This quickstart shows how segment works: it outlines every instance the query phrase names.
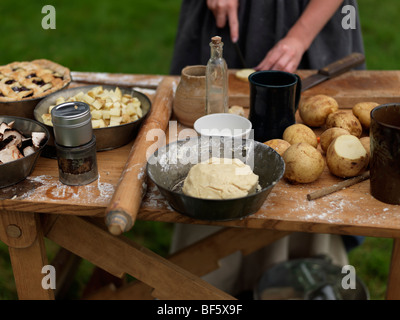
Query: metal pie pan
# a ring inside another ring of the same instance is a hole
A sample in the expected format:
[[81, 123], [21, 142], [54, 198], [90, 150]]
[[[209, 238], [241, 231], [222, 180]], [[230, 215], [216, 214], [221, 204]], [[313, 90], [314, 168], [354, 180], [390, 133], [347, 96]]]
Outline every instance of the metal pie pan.
[[25, 118], [34, 119], [34, 110], [38, 104], [47, 97], [51, 95], [51, 94], [55, 94], [61, 92], [68, 87], [71, 81], [70, 81], [62, 87], [56, 91], [54, 91], [48, 95], [36, 98], [28, 99], [17, 101], [0, 101], [1, 114], [4, 115], [21, 117]]
[[38, 103], [50, 95], [64, 90], [69, 86], [72, 80], [71, 77], [71, 73], [69, 69], [54, 62], [44, 59], [38, 59], [30, 61], [45, 68], [49, 68], [62, 74], [64, 79], [63, 86], [57, 89], [50, 89], [49, 91], [38, 97], [14, 101], [0, 101], [1, 115], [21, 117], [25, 118], [34, 119], [34, 109]]
[[32, 132], [42, 132], [46, 133], [47, 140], [36, 152], [20, 159], [9, 162], [8, 163], [0, 164], [0, 188], [8, 187], [17, 183], [23, 180], [30, 175], [33, 170], [37, 160], [44, 148], [48, 140], [49, 134], [47, 128], [43, 125], [34, 120], [25, 118], [9, 116], [4, 116], [0, 115], [0, 123], [3, 122], [9, 123], [13, 121], [15, 122], [13, 127], [28, 137], [30, 136]]
[[[150, 100], [146, 95], [131, 88], [118, 86], [122, 94], [128, 94], [138, 98], [141, 103], [141, 107], [144, 115], [139, 119], [133, 122], [116, 126], [104, 128], [98, 128], [92, 130], [96, 138], [96, 147], [97, 151], [102, 151], [114, 149], [126, 145], [135, 138], [141, 125], [151, 109], [151, 104]], [[60, 97], [68, 98], [74, 96], [80, 92], [84, 92], [85, 93], [96, 87], [101, 86], [105, 89], [110, 90], [115, 90], [117, 86], [103, 85], [91, 85], [72, 88], [55, 93], [42, 100], [36, 107], [34, 111], [34, 118], [46, 126], [50, 133], [50, 137], [48, 145], [49, 148], [54, 148], [54, 150], [46, 150], [46, 156], [53, 157], [51, 153], [55, 152], [54, 135], [52, 127], [44, 124], [42, 119], [42, 115], [48, 113], [48, 109], [51, 105], [55, 105], [57, 99]]]
[[[285, 169], [285, 164], [283, 159], [275, 150], [264, 144], [250, 139], [246, 140], [223, 137], [203, 137], [174, 142], [157, 150], [148, 160], [147, 167], [147, 175], [157, 187], [173, 209], [180, 213], [195, 219], [214, 221], [223, 221], [239, 219], [255, 213], [259, 210], [276, 184], [283, 176]], [[215, 155], [239, 159], [253, 168], [253, 172], [259, 176], [260, 191], [242, 198], [220, 200], [195, 198], [184, 194], [181, 190], [182, 184], [192, 166]]]

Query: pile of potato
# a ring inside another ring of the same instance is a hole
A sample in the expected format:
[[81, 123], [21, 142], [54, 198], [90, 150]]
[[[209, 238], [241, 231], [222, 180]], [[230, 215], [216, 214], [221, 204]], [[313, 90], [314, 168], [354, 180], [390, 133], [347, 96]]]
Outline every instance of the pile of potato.
[[104, 89], [103, 86], [97, 86], [86, 92], [81, 91], [75, 95], [67, 98], [60, 96], [62, 97], [57, 98], [54, 105], [49, 106], [48, 113], [43, 114], [42, 117], [43, 123], [49, 126], [53, 126], [52, 121], [51, 111], [55, 106], [66, 102], [77, 101], [84, 102], [89, 105], [92, 119], [92, 128], [94, 129], [117, 126], [135, 121], [142, 117], [143, 113], [140, 100], [130, 94], [123, 94], [121, 90], [116, 86], [115, 90], [109, 89]]
[[[310, 183], [317, 180], [322, 174], [326, 166], [333, 175], [343, 178], [358, 176], [368, 169], [370, 158], [370, 143], [368, 134], [362, 137], [363, 133], [368, 133], [370, 125], [370, 111], [379, 104], [372, 102], [362, 102], [355, 105], [351, 111], [339, 110], [339, 105], [334, 98], [324, 95], [316, 95], [302, 100], [299, 106], [299, 114], [304, 124], [298, 123], [288, 127], [283, 134], [282, 139], [275, 139], [264, 142], [277, 151], [283, 158], [286, 164], [285, 179], [292, 183]], [[312, 128], [324, 128], [323, 132], [318, 138]]]

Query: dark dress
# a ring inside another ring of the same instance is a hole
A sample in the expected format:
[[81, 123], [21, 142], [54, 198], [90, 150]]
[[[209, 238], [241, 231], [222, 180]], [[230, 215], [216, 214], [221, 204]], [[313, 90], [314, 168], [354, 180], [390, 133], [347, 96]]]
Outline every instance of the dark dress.
[[[285, 36], [301, 15], [309, 2], [309, 0], [240, 0], [239, 9], [239, 44], [248, 68], [257, 66], [264, 58], [269, 50], [281, 39]], [[240, 60], [230, 39], [229, 26], [222, 29], [217, 29], [214, 14], [207, 8], [206, 0], [182, 0], [181, 12], [173, 57], [170, 70], [171, 74], [180, 75], [183, 68], [189, 65], [206, 65], [210, 55], [210, 49], [209, 44], [213, 36], [218, 35], [222, 37], [224, 44], [224, 57], [229, 68], [236, 69], [242, 68]], [[304, 55], [298, 69], [319, 69], [354, 52], [364, 53], [360, 22], [357, 14], [356, 28], [345, 30], [342, 26], [342, 20], [347, 15], [341, 12], [344, 5], [351, 5], [358, 9], [356, 0], [344, 0], [342, 4], [318, 35]], [[342, 236], [345, 247], [348, 251], [362, 243], [364, 237], [352, 236]], [[363, 69], [366, 65], [361, 65], [357, 69]]]
[[[257, 66], [263, 60], [267, 53], [279, 40], [283, 38], [298, 19], [308, 4], [309, 0], [240, 0], [239, 7], [239, 43], [248, 68]], [[210, 56], [209, 42], [212, 36], [218, 35], [222, 37], [224, 44], [224, 56], [229, 68], [243, 68], [230, 39], [228, 24], [224, 29], [217, 29], [214, 16], [207, 6], [205, 0], [183, 0], [175, 46], [170, 72], [178, 76], [186, 65], [206, 64]], [[341, 12], [344, 5], [352, 5], [357, 9], [357, 0], [345, 0], [334, 15], [315, 39], [310, 47], [305, 53], [298, 69], [318, 69], [353, 52], [364, 53], [360, 22], [357, 14], [356, 29], [343, 29], [342, 20], [348, 14]]]

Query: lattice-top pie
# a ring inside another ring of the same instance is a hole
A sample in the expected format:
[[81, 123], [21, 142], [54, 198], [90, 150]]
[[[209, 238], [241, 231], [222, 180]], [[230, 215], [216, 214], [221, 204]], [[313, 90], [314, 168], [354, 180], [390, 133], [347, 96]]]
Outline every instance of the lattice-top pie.
[[51, 61], [43, 59], [26, 62], [14, 62], [0, 67], [0, 101], [17, 101], [38, 98], [42, 97], [58, 90], [66, 86], [71, 80], [70, 71], [69, 69]]

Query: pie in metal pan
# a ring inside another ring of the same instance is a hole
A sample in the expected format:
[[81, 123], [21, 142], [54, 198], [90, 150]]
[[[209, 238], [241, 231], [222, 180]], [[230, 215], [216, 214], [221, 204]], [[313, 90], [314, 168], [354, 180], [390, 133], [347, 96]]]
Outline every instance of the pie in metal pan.
[[33, 110], [40, 101], [51, 94], [62, 90], [68, 87], [71, 81], [71, 73], [69, 69], [49, 60], [43, 59], [19, 62], [13, 62], [6, 65], [0, 66], [0, 115], [15, 116], [34, 119], [34, 114]]
[[0, 102], [21, 101], [31, 99], [40, 98], [63, 88], [71, 82], [70, 70], [54, 62], [44, 59], [39, 59], [39, 60], [16, 62], [11, 63], [0, 67]]

